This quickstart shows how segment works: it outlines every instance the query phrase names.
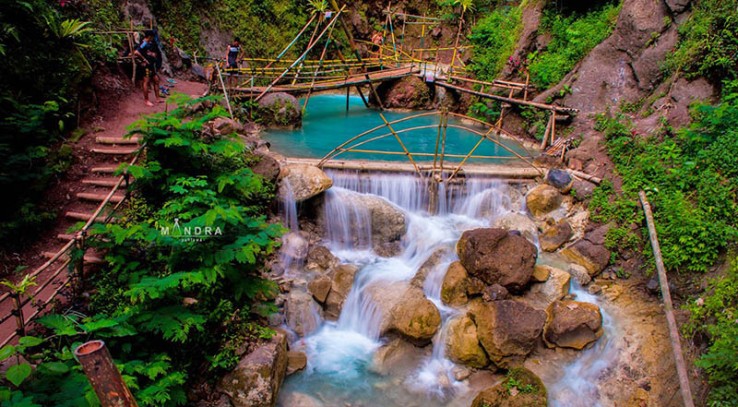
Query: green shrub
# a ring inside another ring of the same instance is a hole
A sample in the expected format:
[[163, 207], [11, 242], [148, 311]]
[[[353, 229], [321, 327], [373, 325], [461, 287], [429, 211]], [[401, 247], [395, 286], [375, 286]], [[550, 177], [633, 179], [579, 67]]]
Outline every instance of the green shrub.
[[591, 11], [585, 14], [573, 14], [566, 16], [559, 14], [554, 8], [550, 7], [545, 10], [541, 21], [540, 30], [551, 35], [551, 40], [546, 48], [529, 56], [529, 69], [531, 77], [531, 81], [541, 89], [545, 89], [561, 81], [567, 73], [597, 45], [608, 37], [613, 29], [620, 11], [620, 4], [607, 4], [600, 9]]
[[695, 78], [701, 76], [706, 77], [719, 84], [722, 80], [738, 78], [738, 8], [735, 1], [708, 0], [693, 3], [693, 12], [687, 21], [679, 27], [680, 42], [676, 50], [668, 55], [665, 67], [672, 72], [680, 71], [686, 73], [687, 78]]
[[517, 7], [503, 7], [494, 10], [476, 23], [469, 38], [474, 47], [473, 62], [470, 68], [480, 80], [493, 80], [498, 76], [507, 63], [515, 48], [521, 30], [521, 9]]
[[[632, 223], [640, 224], [641, 215], [638, 206], [638, 190], [646, 190], [654, 210], [654, 217], [666, 268], [702, 272], [715, 263], [720, 254], [738, 237], [738, 206], [737, 202], [738, 186], [738, 129], [738, 94], [729, 92], [718, 106], [698, 105], [693, 108], [694, 123], [674, 134], [667, 126], [659, 133], [647, 136], [636, 134], [629, 122], [621, 115], [609, 118], [602, 114], [598, 119], [597, 129], [605, 134], [608, 153], [623, 180], [622, 194], [615, 194], [611, 184], [605, 183], [595, 190], [591, 203], [593, 220], [601, 222], [613, 221], [622, 228]], [[623, 240], [628, 236], [613, 231], [611, 245], [623, 247], [634, 243]], [[726, 89], [735, 89], [734, 84], [728, 83]]]
[[735, 321], [738, 317], [738, 262], [734, 259], [725, 276], [710, 281], [708, 290], [703, 296], [703, 305], [693, 301], [687, 307], [691, 313], [689, 322], [685, 327], [687, 334], [692, 335], [699, 333], [706, 334], [710, 340], [706, 353], [702, 355], [695, 364], [706, 372], [711, 387], [708, 397], [707, 405], [715, 407], [732, 406], [738, 406], [736, 395], [738, 391], [738, 325]]
[[101, 239], [87, 240], [106, 254], [107, 265], [89, 277], [88, 283], [94, 290], [85, 306], [66, 314], [50, 314], [39, 321], [47, 330], [41, 331], [38, 339], [21, 339], [34, 343], [25, 348], [7, 347], [0, 350], [0, 360], [22, 356], [27, 360], [43, 361], [34, 372], [24, 366], [6, 375], [0, 390], [0, 405], [25, 405], [95, 406], [96, 399], [70, 352], [81, 342], [91, 337], [105, 341], [140, 406], [184, 405], [188, 386], [197, 378], [212, 377], [234, 366], [249, 343], [272, 336], [273, 331], [263, 326], [264, 317], [276, 310], [272, 301], [277, 290], [276, 284], [262, 276], [266, 257], [276, 249], [283, 226], [265, 222], [269, 203], [273, 198], [274, 185], [268, 184], [248, 168], [253, 159], [236, 135], [213, 136], [202, 130], [206, 122], [226, 114], [219, 105], [210, 111], [192, 113], [193, 107], [203, 100], [186, 101], [178, 96], [171, 96], [181, 105], [172, 111], [150, 116], [132, 126], [148, 146], [145, 162], [128, 168], [134, 177], [132, 206], [114, 224], [94, 227], [90, 235]]

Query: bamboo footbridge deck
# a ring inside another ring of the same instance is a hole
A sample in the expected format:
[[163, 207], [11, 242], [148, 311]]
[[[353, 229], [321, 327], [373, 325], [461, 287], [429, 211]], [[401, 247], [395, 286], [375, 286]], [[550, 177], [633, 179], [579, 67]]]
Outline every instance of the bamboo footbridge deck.
[[278, 92], [298, 95], [328, 91], [367, 85], [372, 83], [381, 82], [399, 79], [410, 76], [416, 75], [420, 73], [420, 67], [407, 66], [409, 67], [392, 68], [366, 73], [360, 73], [349, 75], [342, 79], [333, 79], [311, 83], [298, 83], [272, 86], [236, 87], [229, 90], [231, 94], [243, 96], [254, 95], [259, 95], [263, 93], [274, 93]]

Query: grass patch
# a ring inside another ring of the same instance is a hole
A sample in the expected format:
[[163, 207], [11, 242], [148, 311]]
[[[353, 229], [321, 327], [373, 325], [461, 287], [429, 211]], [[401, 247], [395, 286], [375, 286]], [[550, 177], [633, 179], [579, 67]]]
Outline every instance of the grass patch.
[[609, 36], [613, 29], [620, 11], [620, 4], [607, 4], [599, 8], [583, 14], [576, 13], [566, 16], [559, 13], [553, 8], [549, 7], [544, 12], [540, 26], [540, 30], [551, 35], [551, 41], [546, 48], [529, 56], [531, 81], [541, 89], [545, 89], [561, 81], [568, 72], [597, 45]]

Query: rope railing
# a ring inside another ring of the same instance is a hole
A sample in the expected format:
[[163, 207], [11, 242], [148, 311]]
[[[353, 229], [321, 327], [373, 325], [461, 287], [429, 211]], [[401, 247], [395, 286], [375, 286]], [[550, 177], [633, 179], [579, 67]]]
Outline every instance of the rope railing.
[[[88, 247], [87, 233], [94, 223], [100, 223], [107, 224], [112, 220], [112, 216], [129, 197], [129, 177], [128, 168], [125, 168], [116, 183], [87, 221], [71, 240], [55, 253], [43, 264], [26, 276], [32, 279], [38, 278], [43, 272], [48, 270], [61, 259], [63, 263], [55, 269], [44, 282], [37, 286], [30, 295], [9, 291], [0, 296], [0, 309], [10, 308], [9, 312], [0, 317], [0, 328], [14, 316], [16, 321], [16, 329], [0, 342], [0, 347], [5, 346], [13, 340], [26, 334], [26, 329], [70, 283], [75, 276], [81, 286], [83, 277], [84, 257]], [[126, 192], [123, 198], [100, 220], [99, 218], [115, 194], [121, 187], [125, 187]], [[128, 166], [135, 165], [139, 158], [145, 146], [143, 144], [138, 150]], [[44, 299], [40, 299], [46, 289], [54, 283], [59, 285]], [[75, 248], [82, 251], [78, 254], [79, 260], [73, 263], [72, 252]], [[59, 277], [66, 269], [68, 273], [60, 282]], [[9, 300], [13, 302], [10, 307], [6, 306]], [[25, 310], [29, 305], [35, 308]]]

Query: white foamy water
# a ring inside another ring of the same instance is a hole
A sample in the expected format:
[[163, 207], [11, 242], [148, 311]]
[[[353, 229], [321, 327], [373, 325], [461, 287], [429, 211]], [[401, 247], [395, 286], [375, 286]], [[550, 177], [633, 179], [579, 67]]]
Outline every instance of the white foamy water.
[[[473, 397], [467, 384], [455, 380], [453, 363], [446, 358], [445, 349], [448, 322], [462, 311], [443, 305], [440, 299], [442, 281], [449, 264], [457, 258], [453, 247], [464, 230], [489, 226], [497, 217], [522, 210], [512, 201], [509, 186], [495, 181], [468, 179], [465, 184], [442, 189], [436, 214], [428, 213], [429, 191], [427, 181], [411, 175], [389, 174], [363, 174], [347, 172], [329, 172], [335, 185], [326, 193], [323, 218], [326, 231], [323, 242], [342, 262], [354, 264], [360, 267], [337, 322], [326, 321], [317, 331], [293, 344], [292, 348], [304, 350], [308, 356], [307, 370], [287, 379], [281, 392], [280, 401], [292, 393], [308, 395], [324, 406], [468, 406]], [[387, 342], [381, 335], [382, 308], [376, 302], [374, 293], [405, 287], [431, 255], [443, 247], [449, 249], [429, 271], [422, 287], [427, 298], [434, 303], [441, 313], [442, 325], [429, 346], [422, 350], [418, 349], [416, 363], [401, 366], [399, 371], [386, 376], [375, 373], [372, 367], [374, 353]], [[381, 197], [403, 211], [408, 224], [400, 253], [396, 257], [384, 258], [377, 255], [372, 250], [371, 214], [358, 203], [361, 194]], [[585, 382], [596, 372], [593, 347], [582, 354], [593, 354], [591, 360], [568, 366], [560, 381], [551, 388], [552, 395], [574, 392], [585, 395], [592, 391]], [[580, 294], [580, 301], [590, 301], [584, 294]]]

